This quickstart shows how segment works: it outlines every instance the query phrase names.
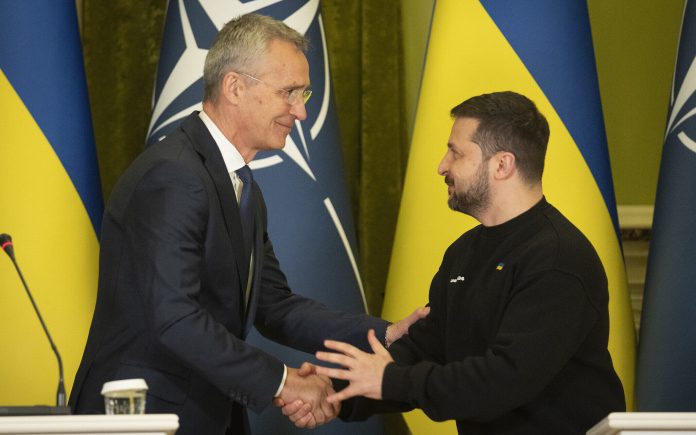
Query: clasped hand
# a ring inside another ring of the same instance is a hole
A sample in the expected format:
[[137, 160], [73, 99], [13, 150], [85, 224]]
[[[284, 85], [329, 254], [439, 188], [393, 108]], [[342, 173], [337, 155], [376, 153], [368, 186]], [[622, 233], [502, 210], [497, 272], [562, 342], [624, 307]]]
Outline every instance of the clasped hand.
[[340, 403], [331, 403], [326, 399], [335, 392], [328, 377], [317, 374], [312, 364], [304, 363], [299, 369], [289, 368], [285, 384], [278, 398], [274, 399], [274, 404], [283, 408], [282, 412], [299, 428], [312, 428], [328, 422], [337, 416], [340, 409]]
[[299, 398], [291, 402], [283, 398], [282, 392], [280, 398], [274, 401], [275, 405], [281, 407], [283, 414], [289, 417], [297, 427], [312, 428], [328, 421], [337, 415], [340, 410], [340, 402], [351, 397], [360, 396], [377, 399], [381, 399], [381, 388], [384, 369], [389, 362], [393, 361], [389, 353], [375, 336], [374, 330], [370, 330], [368, 334], [368, 341], [374, 353], [367, 353], [347, 343], [329, 340], [325, 341], [326, 348], [339, 352], [317, 352], [316, 357], [320, 360], [341, 365], [344, 369], [332, 368], [317, 366], [307, 362], [295, 373], [299, 376], [316, 376], [329, 380], [323, 376], [350, 381], [348, 387], [337, 393], [331, 388], [330, 394], [324, 397], [319, 409]]
[[[382, 399], [381, 385], [385, 367], [394, 360], [376, 336], [374, 330], [369, 330], [367, 338], [373, 353], [367, 353], [347, 343], [330, 340], [324, 342], [326, 348], [337, 352], [317, 352], [316, 356], [319, 360], [340, 365], [343, 369], [323, 367], [306, 362], [298, 369], [289, 369], [286, 386], [278, 399], [273, 400], [275, 405], [282, 408], [282, 412], [299, 428], [312, 428], [330, 421], [340, 412], [340, 401], [359, 395], [375, 399]], [[392, 343], [407, 333], [410, 326], [417, 321], [426, 317], [429, 313], [429, 307], [417, 309], [407, 317], [387, 328], [387, 342]], [[298, 382], [297, 378], [315, 381], [319, 378], [319, 393], [312, 396], [314, 400], [306, 400], [302, 394], [284, 394], [292, 375], [293, 383]], [[347, 380], [349, 385], [338, 393], [334, 391], [329, 378]]]

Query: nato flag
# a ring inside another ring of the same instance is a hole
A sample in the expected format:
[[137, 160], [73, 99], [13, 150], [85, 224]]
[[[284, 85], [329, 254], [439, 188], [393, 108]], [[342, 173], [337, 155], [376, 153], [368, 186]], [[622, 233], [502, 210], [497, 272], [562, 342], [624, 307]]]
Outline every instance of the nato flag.
[[[310, 39], [310, 49], [307, 55], [313, 94], [306, 106], [307, 120], [297, 123], [281, 152], [260, 153], [250, 165], [255, 179], [262, 188], [268, 206], [269, 232], [278, 258], [293, 291], [335, 308], [354, 313], [365, 312], [365, 300], [357, 267], [354, 230], [348, 198], [345, 188], [342, 158], [330, 79], [328, 57], [318, 0], [286, 0], [282, 1], [245, 1], [215, 2], [171, 1], [168, 8], [155, 91], [155, 103], [147, 141], [156, 141], [173, 129], [184, 116], [201, 107], [200, 101], [203, 94], [202, 73], [205, 55], [219, 29], [232, 18], [247, 13], [259, 13], [281, 20]], [[295, 428], [279, 410], [270, 405], [261, 415], [249, 414], [253, 432], [281, 434], [306, 432]], [[269, 342], [255, 332], [248, 337], [249, 342], [277, 356], [289, 366], [296, 367], [313, 357]], [[382, 417], [373, 417], [368, 422], [347, 424], [336, 421], [317, 429], [312, 433], [381, 433], [383, 429]]]
[[696, 95], [696, 1], [686, 1], [671, 97], [655, 205], [653, 232], [649, 255], [640, 339], [637, 379], [637, 407], [639, 411], [696, 411], [696, 371], [693, 366], [696, 359], [696, 269], [696, 233], [694, 229], [696, 208]]

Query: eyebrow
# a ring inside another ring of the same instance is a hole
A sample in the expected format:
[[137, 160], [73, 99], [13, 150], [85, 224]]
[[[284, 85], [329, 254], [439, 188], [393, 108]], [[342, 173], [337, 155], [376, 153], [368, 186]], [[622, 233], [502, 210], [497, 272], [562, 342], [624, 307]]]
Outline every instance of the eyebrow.
[[308, 84], [305, 88], [301, 85], [290, 86], [284, 87], [281, 89], [292, 90], [296, 90], [301, 89], [306, 90], [304, 89], [312, 90], [311, 85], [312, 84]]

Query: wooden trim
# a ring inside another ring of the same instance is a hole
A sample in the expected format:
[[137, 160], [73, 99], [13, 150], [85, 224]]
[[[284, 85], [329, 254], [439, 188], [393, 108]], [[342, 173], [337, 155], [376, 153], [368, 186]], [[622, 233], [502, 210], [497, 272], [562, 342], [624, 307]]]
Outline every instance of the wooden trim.
[[654, 206], [652, 205], [618, 205], [617, 207], [619, 223], [621, 229], [651, 229], [652, 225]]

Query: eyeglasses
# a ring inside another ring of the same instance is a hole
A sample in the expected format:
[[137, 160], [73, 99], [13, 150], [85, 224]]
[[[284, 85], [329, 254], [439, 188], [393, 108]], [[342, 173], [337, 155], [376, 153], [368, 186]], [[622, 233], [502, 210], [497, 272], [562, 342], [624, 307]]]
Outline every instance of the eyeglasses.
[[273, 86], [251, 75], [241, 72], [237, 73], [253, 80], [265, 85], [275, 90], [282, 95], [283, 95], [288, 104], [293, 104], [297, 103], [300, 99], [306, 104], [312, 94], [312, 89], [284, 89]]

